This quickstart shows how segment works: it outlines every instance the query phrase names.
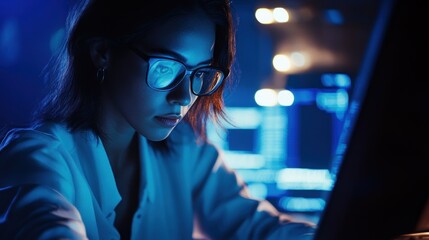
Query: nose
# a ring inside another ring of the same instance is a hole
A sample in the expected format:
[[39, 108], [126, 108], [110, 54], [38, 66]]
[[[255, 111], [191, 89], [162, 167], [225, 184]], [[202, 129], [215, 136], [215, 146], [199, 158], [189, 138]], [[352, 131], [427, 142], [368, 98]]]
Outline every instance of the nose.
[[169, 103], [173, 104], [177, 104], [181, 106], [187, 106], [191, 104], [193, 94], [190, 90], [190, 75], [186, 74], [178, 86], [171, 90], [167, 96]]

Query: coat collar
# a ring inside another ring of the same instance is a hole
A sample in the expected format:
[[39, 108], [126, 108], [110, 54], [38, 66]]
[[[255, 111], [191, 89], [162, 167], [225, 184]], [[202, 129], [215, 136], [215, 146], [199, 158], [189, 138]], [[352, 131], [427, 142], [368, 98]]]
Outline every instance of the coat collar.
[[[87, 178], [95, 197], [97, 200], [103, 213], [106, 216], [112, 212], [120, 202], [122, 198], [117, 187], [112, 168], [105, 149], [100, 138], [88, 133], [85, 137], [87, 140], [87, 144], [91, 146], [88, 153], [83, 155], [89, 156], [85, 162], [84, 172], [86, 172]], [[146, 138], [140, 135], [139, 140], [140, 162], [140, 189], [136, 189], [136, 191], [140, 191], [140, 201], [146, 201], [153, 202], [155, 197], [154, 172], [154, 154]], [[90, 170], [91, 174], [87, 174]]]
[[81, 131], [73, 132], [68, 129], [65, 124], [50, 123], [46, 123], [38, 127], [41, 131], [55, 135], [61, 141], [63, 145], [80, 168], [103, 214], [106, 216], [112, 213], [121, 200], [112, 169], [102, 142], [100, 138], [90, 131]]
[[141, 201], [146, 201], [153, 202], [155, 197], [155, 192], [156, 190], [154, 181], [155, 177], [154, 175], [156, 171], [154, 169], [156, 165], [153, 161], [156, 161], [154, 153], [152, 148], [146, 138], [140, 135], [139, 141], [140, 143], [140, 167], [141, 165], [140, 172], [140, 177], [141, 181], [140, 184], [141, 188], [140, 197]]
[[112, 169], [105, 149], [100, 138], [92, 134], [89, 133], [84, 136], [87, 140], [86, 144], [90, 146], [88, 149], [83, 146], [79, 149], [86, 152], [82, 154], [86, 158], [84, 163], [82, 163], [86, 177], [96, 199], [102, 211], [105, 216], [111, 214], [122, 199], [119, 193]]

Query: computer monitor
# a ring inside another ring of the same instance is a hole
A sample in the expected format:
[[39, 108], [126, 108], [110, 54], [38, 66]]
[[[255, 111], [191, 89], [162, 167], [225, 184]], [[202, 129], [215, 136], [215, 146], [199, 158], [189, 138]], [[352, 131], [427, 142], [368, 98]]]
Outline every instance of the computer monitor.
[[327, 203], [319, 221], [315, 240], [349, 240], [394, 239], [404, 234], [429, 231], [429, 212], [427, 207], [429, 188], [429, 92], [425, 75], [418, 74], [417, 55], [418, 51], [422, 62], [424, 58], [423, 51], [417, 49], [418, 42], [425, 39], [421, 25], [417, 20], [418, 12], [417, 0], [386, 0], [381, 3], [379, 14], [373, 29], [351, 99], [342, 134], [340, 138], [337, 155], [332, 169], [335, 176], [335, 184], [327, 199]]

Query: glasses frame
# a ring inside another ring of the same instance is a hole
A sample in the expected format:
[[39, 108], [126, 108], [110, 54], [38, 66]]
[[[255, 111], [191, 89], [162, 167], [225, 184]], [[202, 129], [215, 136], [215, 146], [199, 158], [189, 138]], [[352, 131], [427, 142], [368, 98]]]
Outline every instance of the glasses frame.
[[[158, 91], [168, 91], [173, 89], [177, 87], [185, 78], [185, 76], [190, 75], [191, 92], [195, 95], [198, 96], [206, 96], [211, 95], [221, 86], [224, 79], [228, 77], [229, 73], [229, 72], [221, 68], [212, 66], [204, 66], [196, 68], [192, 70], [189, 70], [186, 65], [182, 62], [176, 59], [165, 57], [154, 56], [150, 56], [144, 53], [135, 47], [133, 46], [127, 46], [131, 51], [144, 60], [148, 63], [148, 69], [146, 73], [146, 84], [151, 88]], [[151, 59], [163, 59], [170, 60], [181, 63], [185, 68], [185, 73], [182, 78], [182, 79], [178, 81], [171, 86], [167, 88], [160, 89], [152, 86], [148, 83], [148, 77]], [[214, 69], [220, 71], [223, 75], [223, 77], [219, 82], [216, 87], [209, 92], [202, 94], [195, 93], [193, 89], [193, 81], [195, 73], [199, 70], [205, 68], [209, 68]]]

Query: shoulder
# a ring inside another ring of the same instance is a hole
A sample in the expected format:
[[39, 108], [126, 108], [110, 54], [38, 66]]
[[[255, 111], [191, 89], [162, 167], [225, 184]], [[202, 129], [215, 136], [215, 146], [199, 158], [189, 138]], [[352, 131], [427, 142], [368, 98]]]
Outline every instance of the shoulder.
[[31, 136], [40, 138], [45, 139], [53, 140], [54, 139], [56, 135], [66, 132], [70, 132], [65, 124], [50, 122], [45, 122], [47, 123], [43, 123], [31, 126], [24, 128], [13, 128], [8, 131], [4, 137], [1, 144], [3, 146], [6, 140], [16, 139], [22, 137], [29, 137]]
[[41, 130], [36, 127], [31, 127], [29, 128], [15, 128], [10, 130], [3, 139], [0, 145], [0, 153], [4, 153], [9, 152], [12, 150], [18, 150], [24, 148], [26, 148], [43, 145], [54, 147], [59, 143], [58, 139], [53, 134]]
[[[10, 130], [5, 136], [2, 140], [0, 144], [0, 153], [8, 152], [12, 150], [33, 149], [47, 148], [50, 149], [58, 149], [61, 145], [63, 146], [70, 145], [77, 134], [73, 133], [69, 130], [65, 124], [57, 123], [51, 123], [47, 122], [49, 123], [45, 123], [26, 128], [15, 128]], [[80, 137], [83, 134], [79, 134]]]
[[67, 151], [65, 150], [63, 141], [59, 138], [67, 132], [63, 125], [53, 124], [46, 124], [29, 128], [18, 128], [10, 130], [0, 144], [0, 187], [9, 185], [32, 184], [42, 184], [50, 186], [58, 190], [69, 189], [68, 180], [72, 178], [68, 165], [68, 158]]
[[32, 159], [43, 159], [54, 158], [59, 150], [61, 149], [62, 142], [59, 137], [66, 131], [65, 128], [57, 124], [45, 124], [27, 128], [16, 128], [9, 131], [3, 139], [0, 145], [0, 164], [4, 164], [7, 159], [17, 160]]

